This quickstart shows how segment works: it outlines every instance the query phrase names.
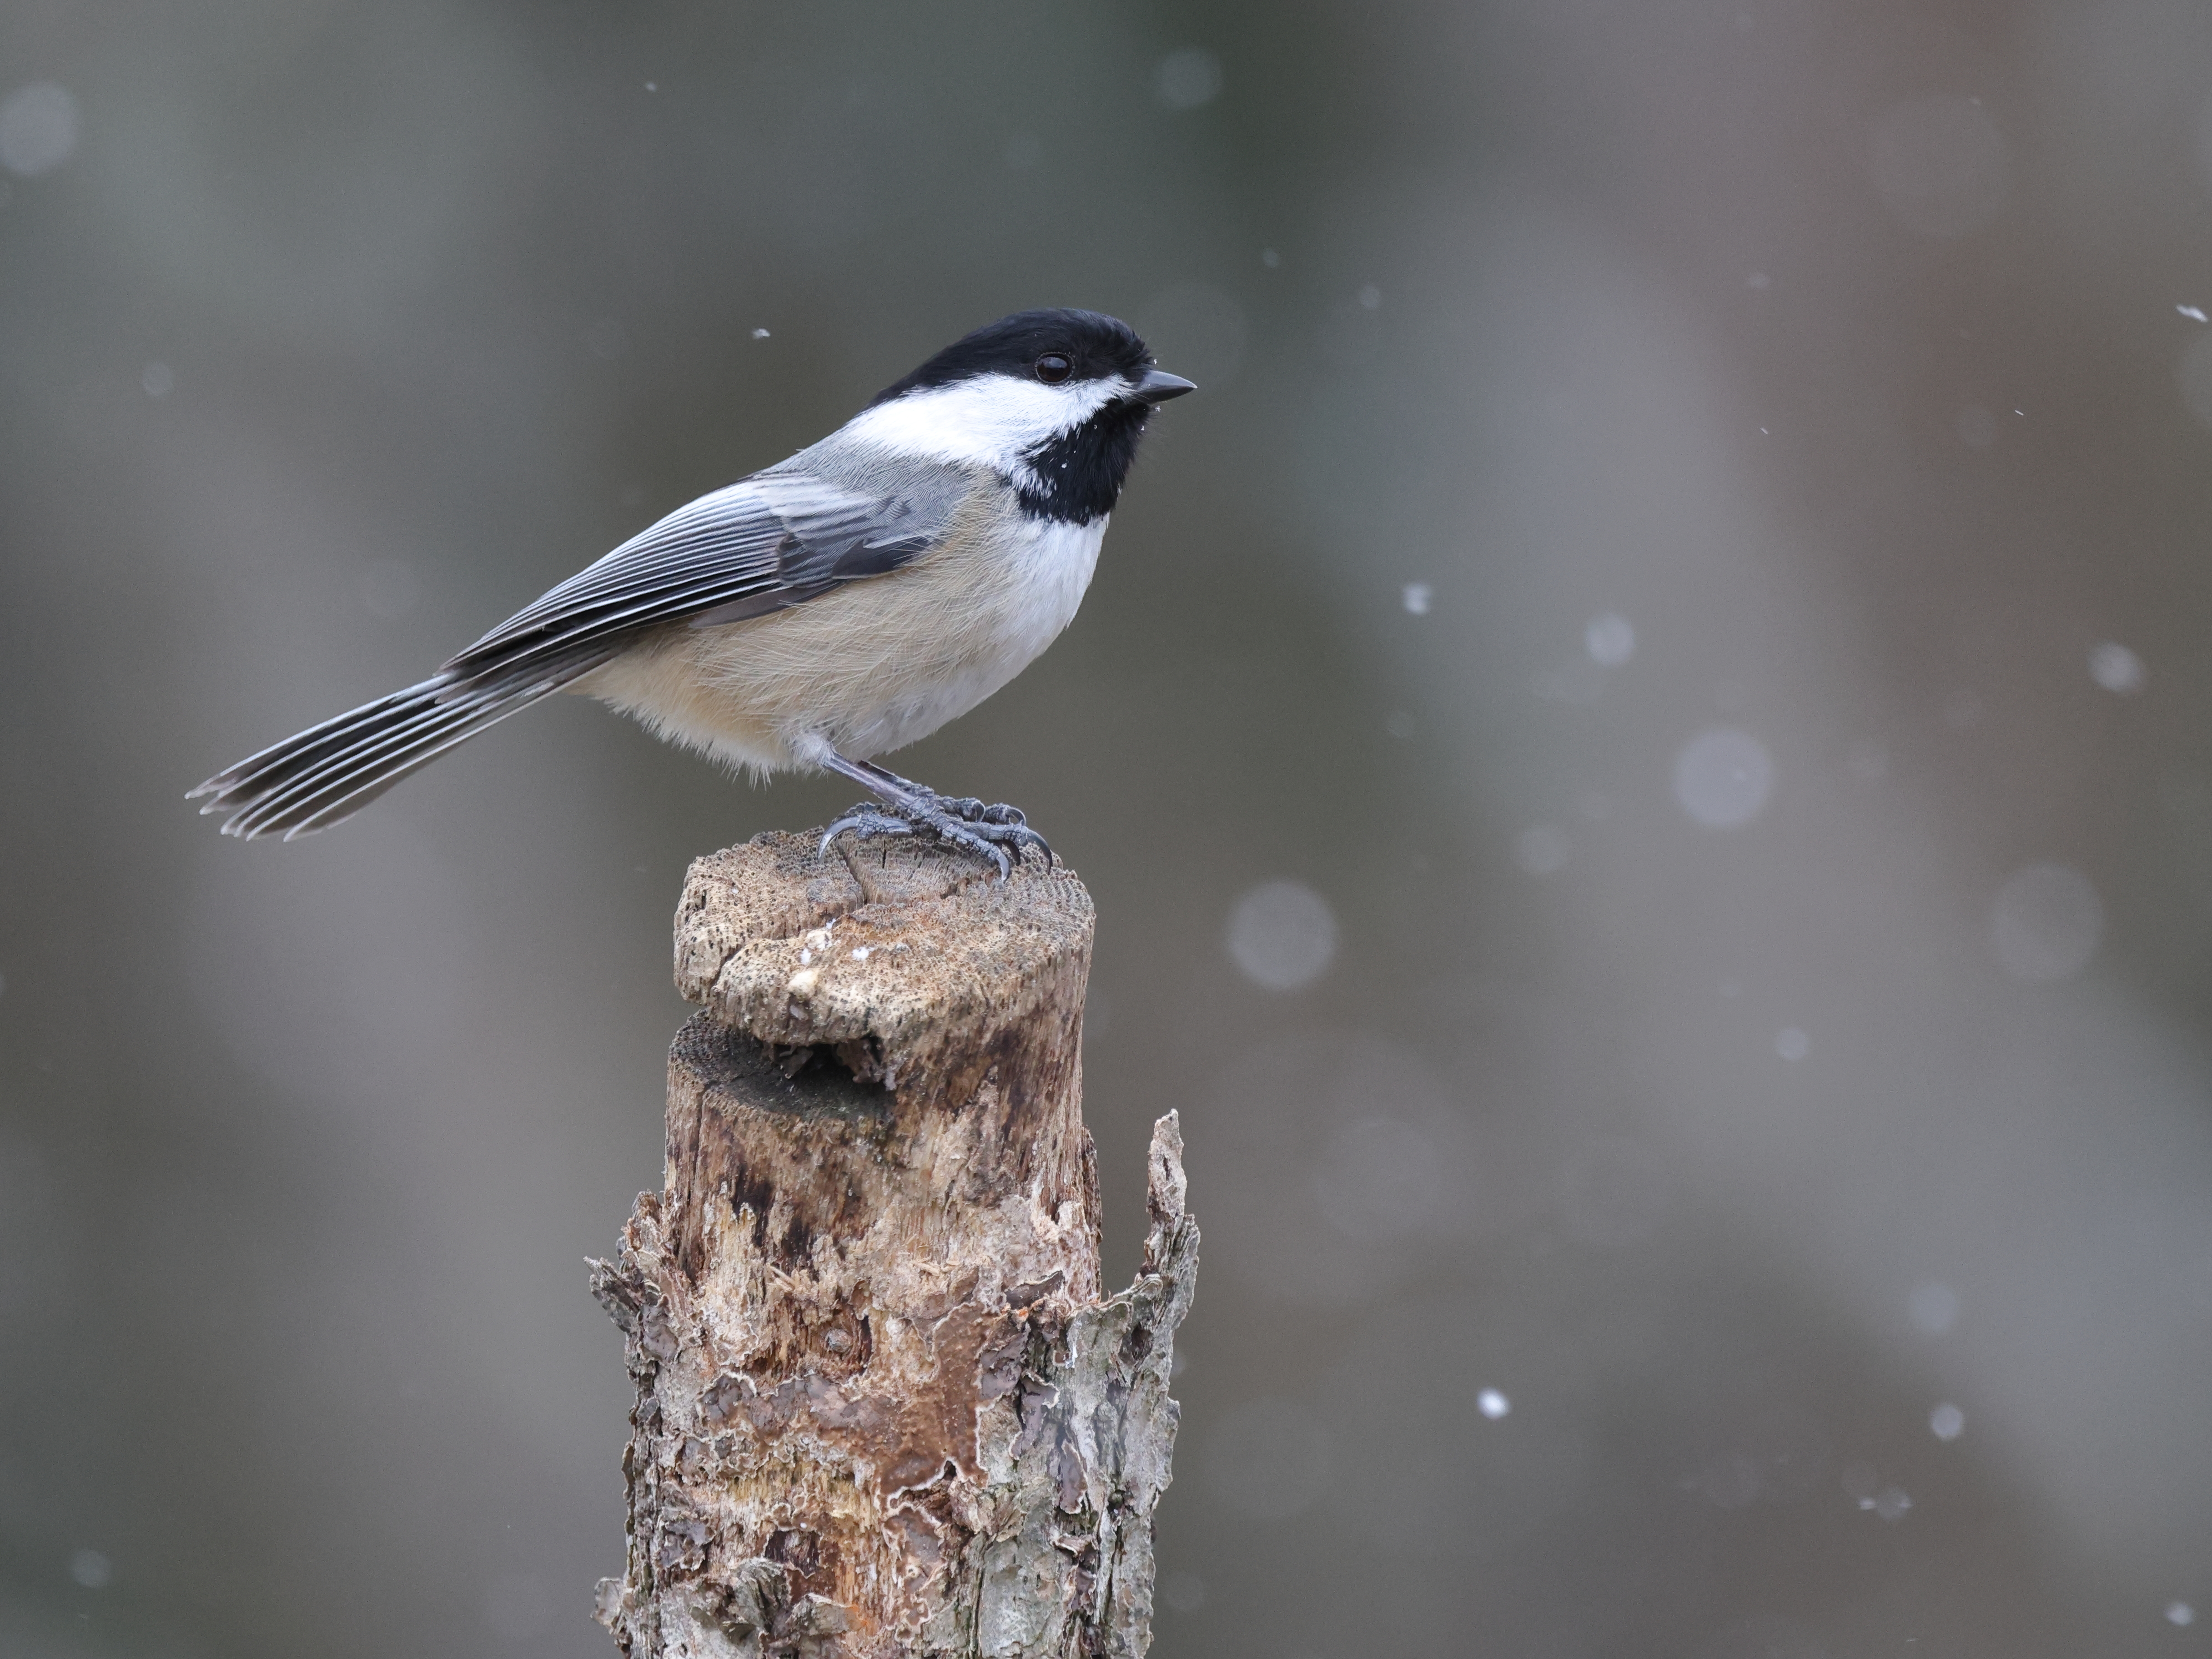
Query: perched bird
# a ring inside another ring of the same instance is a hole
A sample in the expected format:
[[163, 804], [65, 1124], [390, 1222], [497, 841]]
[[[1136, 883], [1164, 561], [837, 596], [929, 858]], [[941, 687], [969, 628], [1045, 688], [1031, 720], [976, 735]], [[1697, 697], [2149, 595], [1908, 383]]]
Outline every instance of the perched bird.
[[297, 837], [337, 823], [444, 751], [556, 690], [581, 691], [635, 715], [657, 734], [762, 776], [782, 769], [830, 769], [860, 783], [875, 796], [837, 821], [824, 836], [928, 834], [989, 858], [1004, 877], [1024, 845], [1044, 846], [1017, 808], [943, 796], [872, 763], [970, 709], [1019, 673], [1070, 622], [1091, 578], [1102, 539], [1152, 410], [1194, 386], [1154, 366], [1145, 343], [1123, 322], [1086, 310], [1024, 311], [973, 331], [892, 385], [832, 434], [787, 459], [673, 512], [491, 630], [427, 680], [319, 725], [234, 765], [190, 792], [231, 836]]

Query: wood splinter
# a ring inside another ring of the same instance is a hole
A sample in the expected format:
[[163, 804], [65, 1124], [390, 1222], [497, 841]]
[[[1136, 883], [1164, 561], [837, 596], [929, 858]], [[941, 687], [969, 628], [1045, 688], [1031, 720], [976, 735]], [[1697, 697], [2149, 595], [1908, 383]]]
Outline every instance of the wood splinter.
[[640, 1195], [616, 1261], [593, 1263], [593, 1290], [623, 1331], [638, 1396], [623, 1462], [629, 1504], [626, 1572], [599, 1585], [599, 1615], [631, 1659], [1138, 1658], [1151, 1641], [1153, 1510], [1169, 1479], [1178, 1407], [1169, 1394], [1173, 1334], [1193, 1299], [1199, 1231], [1188, 1215], [1176, 1115], [1155, 1124], [1148, 1164], [1149, 1237], [1135, 1284], [1101, 1297], [1096, 1152], [1080, 1117], [1080, 1035], [1095, 911], [1073, 874], [1029, 859], [1003, 884], [968, 856], [920, 844], [815, 851], [817, 836], [770, 834], [693, 864], [677, 917], [677, 983], [705, 1009], [680, 1031], [671, 1053], [665, 1191]]

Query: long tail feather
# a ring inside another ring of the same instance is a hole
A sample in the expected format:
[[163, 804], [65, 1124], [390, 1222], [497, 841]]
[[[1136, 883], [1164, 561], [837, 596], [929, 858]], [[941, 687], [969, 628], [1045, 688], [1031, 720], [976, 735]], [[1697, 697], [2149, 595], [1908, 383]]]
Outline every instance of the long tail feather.
[[612, 654], [604, 650], [561, 661], [472, 676], [450, 672], [337, 716], [240, 763], [194, 788], [186, 798], [203, 799], [202, 812], [227, 814], [222, 833], [248, 838], [280, 833], [287, 840], [337, 824], [452, 747], [561, 689]]

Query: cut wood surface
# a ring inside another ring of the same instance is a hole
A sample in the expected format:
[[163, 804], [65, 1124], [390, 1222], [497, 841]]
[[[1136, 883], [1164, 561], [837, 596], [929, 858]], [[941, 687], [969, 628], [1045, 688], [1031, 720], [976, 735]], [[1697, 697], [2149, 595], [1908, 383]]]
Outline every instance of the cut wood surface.
[[819, 836], [774, 834], [695, 862], [676, 919], [676, 981], [704, 1010], [679, 1032], [670, 1057], [665, 1190], [641, 1195], [616, 1261], [594, 1264], [594, 1290], [623, 1330], [639, 1395], [625, 1459], [629, 1540], [624, 1576], [601, 1583], [599, 1614], [632, 1659], [763, 1655], [795, 1659], [1142, 1655], [1150, 1641], [1152, 1510], [1168, 1481], [1177, 1409], [1168, 1392], [1173, 1334], [1193, 1296], [1198, 1232], [1187, 1214], [1175, 1115], [1155, 1126], [1147, 1176], [1151, 1228], [1136, 1284], [1101, 1297], [1096, 1158], [1080, 1114], [1080, 1036], [1095, 912], [1073, 874], [1030, 858], [1005, 882], [969, 856], [915, 842], [815, 848]]

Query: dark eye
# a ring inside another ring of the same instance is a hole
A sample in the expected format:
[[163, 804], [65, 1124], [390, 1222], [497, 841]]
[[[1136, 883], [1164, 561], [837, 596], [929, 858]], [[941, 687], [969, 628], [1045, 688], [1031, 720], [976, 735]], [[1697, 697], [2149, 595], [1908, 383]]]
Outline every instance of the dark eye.
[[1073, 372], [1073, 364], [1067, 356], [1055, 353], [1048, 353], [1039, 356], [1033, 367], [1038, 380], [1049, 385], [1056, 385], [1066, 380]]

